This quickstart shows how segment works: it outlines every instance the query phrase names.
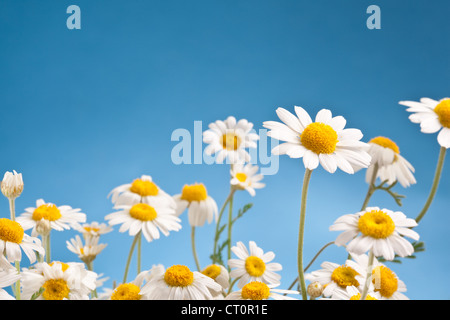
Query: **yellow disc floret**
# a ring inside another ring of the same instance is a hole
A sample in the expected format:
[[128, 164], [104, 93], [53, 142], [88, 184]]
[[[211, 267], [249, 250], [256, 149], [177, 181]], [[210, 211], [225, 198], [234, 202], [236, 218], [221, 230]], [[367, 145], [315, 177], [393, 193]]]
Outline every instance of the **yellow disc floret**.
[[44, 219], [50, 221], [55, 221], [61, 218], [62, 216], [60, 211], [56, 205], [48, 203], [49, 204], [44, 204], [40, 206], [35, 209], [32, 215], [32, 219], [36, 221], [41, 221], [39, 220]]
[[237, 150], [239, 147], [241, 143], [241, 138], [237, 135], [235, 133], [229, 132], [230, 133], [223, 134], [221, 138], [223, 149], [232, 150]]
[[111, 300], [139, 300], [141, 299], [140, 288], [136, 285], [132, 283], [126, 283], [120, 285], [116, 288], [111, 296]]
[[181, 199], [184, 200], [191, 202], [192, 201], [202, 201], [206, 200], [208, 196], [206, 188], [204, 185], [200, 183], [201, 184], [185, 185], [182, 190]]
[[395, 274], [395, 273], [391, 271], [388, 267], [382, 266], [378, 266], [373, 269], [372, 273], [374, 288], [375, 291], [380, 293], [384, 297], [389, 298], [397, 291], [398, 287], [398, 279]]
[[246, 259], [245, 264], [245, 268], [247, 272], [250, 276], [257, 277], [259, 277], [263, 275], [265, 271], [266, 267], [266, 265], [262, 259], [258, 257], [254, 256], [250, 256]]
[[333, 281], [338, 285], [343, 288], [347, 287], [348, 286], [352, 286], [358, 287], [360, 283], [356, 280], [356, 276], [359, 275], [354, 269], [348, 266], [344, 265], [338, 267], [332, 272], [331, 279]]
[[[361, 300], [361, 293], [358, 293], [358, 294], [351, 296], [349, 300]], [[365, 301], [366, 300], [379, 300], [369, 295], [366, 295]]]
[[438, 115], [439, 122], [442, 124], [441, 125], [447, 128], [450, 128], [450, 99], [444, 99], [439, 102], [439, 104], [434, 108], [434, 112]]
[[247, 175], [244, 173], [239, 172], [239, 174], [238, 172], [235, 176], [237, 180], [241, 182], [245, 182], [247, 179]]
[[191, 272], [189, 268], [183, 265], [175, 265], [167, 269], [164, 275], [164, 279], [167, 284], [171, 286], [181, 287], [185, 287], [190, 285], [193, 283], [194, 277], [193, 272]]
[[316, 122], [310, 124], [305, 128], [300, 137], [301, 143], [304, 147], [312, 151], [317, 154], [330, 154], [334, 152], [336, 148], [336, 144], [338, 143], [338, 136], [335, 130], [331, 126], [321, 123]]
[[58, 261], [52, 261], [54, 262], [50, 262], [49, 265], [52, 266], [56, 264], [57, 264], [61, 265], [61, 269], [64, 273], [69, 267], [70, 266], [66, 263]]
[[400, 152], [398, 145], [390, 139], [382, 136], [378, 136], [370, 140], [369, 143], [373, 143], [383, 147], [391, 149], [394, 153], [399, 154]]
[[359, 218], [358, 223], [358, 227], [362, 234], [374, 238], [379, 239], [383, 239], [388, 237], [394, 232], [395, 228], [395, 224], [391, 217], [387, 213], [383, 211], [377, 210], [373, 210], [365, 213]]
[[42, 293], [42, 297], [46, 300], [63, 300], [64, 298], [68, 299], [70, 290], [68, 286], [66, 281], [62, 279], [50, 279], [45, 282], [42, 286], [44, 290]]
[[0, 239], [4, 241], [12, 242], [17, 244], [21, 243], [24, 235], [24, 231], [22, 227], [18, 222], [5, 218], [0, 218]]
[[221, 272], [221, 268], [217, 265], [213, 264], [205, 268], [201, 273], [213, 279], [215, 279], [219, 276]]
[[242, 288], [241, 295], [243, 299], [248, 300], [263, 300], [268, 299], [268, 298], [270, 294], [270, 290], [268, 286], [264, 283], [256, 281], [247, 284]]
[[139, 179], [135, 179], [132, 183], [129, 190], [132, 192], [137, 194], [143, 197], [148, 196], [154, 196], [158, 195], [159, 191], [157, 186], [156, 185], [156, 184], [151, 181]]
[[132, 206], [129, 211], [130, 216], [138, 220], [145, 221], [151, 221], [157, 218], [157, 213], [155, 209], [151, 206], [147, 204], [143, 203], [139, 203]]

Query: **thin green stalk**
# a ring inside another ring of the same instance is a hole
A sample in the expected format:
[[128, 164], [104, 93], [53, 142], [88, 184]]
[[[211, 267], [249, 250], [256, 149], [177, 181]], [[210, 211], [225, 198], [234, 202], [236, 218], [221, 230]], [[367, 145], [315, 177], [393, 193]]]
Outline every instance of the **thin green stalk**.
[[140, 236], [141, 231], [135, 236], [130, 249], [126, 265], [124, 274], [123, 283], [126, 283], [128, 271], [132, 256], [134, 249], [135, 246]]
[[[93, 271], [93, 261], [92, 261], [85, 263], [87, 268], [89, 271]], [[98, 297], [96, 288], [93, 290], [92, 290], [91, 294], [93, 298], [97, 298]]]
[[50, 232], [46, 235], [42, 236], [42, 240], [45, 251], [45, 260], [48, 265], [51, 261], [51, 253], [50, 236]]
[[235, 191], [236, 190], [232, 188], [224, 203], [221, 208], [219, 212], [218, 218], [216, 223], [216, 227], [214, 239], [213, 253], [212, 258], [213, 259], [212, 263], [216, 263], [217, 245], [219, 239], [218, 235], [220, 227], [220, 222], [227, 204], [229, 202]]
[[428, 210], [433, 200], [437, 190], [439, 183], [443, 167], [446, 152], [446, 148], [441, 146], [440, 151], [433, 181], [429, 196], [423, 208], [416, 218], [417, 219], [415, 219], [418, 224], [421, 219], [422, 219]]
[[370, 182], [369, 183], [369, 188], [367, 193], [363, 204], [361, 208], [361, 211], [365, 210], [372, 196], [376, 189], [375, 187], [375, 183], [379, 167], [377, 163], [375, 163]]
[[139, 232], [138, 235], [137, 252], [137, 273], [138, 275], [141, 271], [141, 248], [142, 236], [142, 232]]
[[228, 294], [230, 294], [232, 291], [232, 289], [234, 285], [240, 278], [240, 277], [236, 278], [231, 282], [231, 283], [228, 290]]
[[307, 300], [307, 292], [304, 275], [303, 262], [303, 251], [304, 233], [306, 210], [306, 201], [309, 183], [312, 171], [313, 170], [306, 169], [303, 181], [301, 200], [300, 221], [299, 227], [298, 246], [297, 258], [298, 262], [298, 269], [299, 279], [301, 290], [303, 300]]
[[231, 250], [232, 244], [231, 240], [232, 232], [232, 221], [233, 205], [233, 201], [234, 195], [232, 194], [229, 201], [229, 206], [228, 225], [228, 235], [227, 239], [228, 243], [228, 260], [231, 259]]
[[10, 214], [11, 220], [14, 221], [15, 221], [15, 198], [9, 198]]
[[373, 263], [374, 259], [374, 255], [373, 250], [370, 250], [369, 254], [369, 258], [367, 268], [367, 273], [364, 287], [361, 296], [360, 300], [365, 300], [367, 296], [371, 279]]
[[195, 241], [195, 226], [192, 226], [191, 231], [191, 240], [193, 256], [195, 261], [196, 267], [198, 271], [202, 271], [201, 270], [199, 262], [197, 255]]

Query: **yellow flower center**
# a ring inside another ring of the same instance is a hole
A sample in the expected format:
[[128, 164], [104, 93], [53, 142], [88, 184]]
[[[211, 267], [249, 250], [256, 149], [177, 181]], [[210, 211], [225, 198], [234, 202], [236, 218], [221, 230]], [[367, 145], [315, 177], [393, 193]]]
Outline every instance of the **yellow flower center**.
[[338, 285], [343, 288], [347, 287], [348, 286], [353, 286], [357, 287], [359, 286], [359, 282], [357, 281], [355, 277], [359, 274], [352, 268], [348, 266], [344, 265], [338, 267], [332, 272], [331, 279], [333, 281]]
[[399, 148], [396, 143], [391, 140], [388, 138], [380, 136], [379, 136], [370, 140], [369, 143], [373, 143], [382, 146], [382, 147], [391, 149], [394, 153], [399, 154], [400, 152]]
[[62, 268], [62, 271], [65, 272], [69, 267], [70, 266], [66, 263], [58, 261], [53, 261], [55, 262], [50, 262], [49, 265], [52, 266], [55, 264], [60, 264]]
[[380, 292], [381, 295], [388, 298], [392, 296], [396, 292], [398, 288], [398, 280], [395, 274], [388, 268], [384, 266], [379, 266], [374, 268], [372, 272], [373, 278], [372, 283], [373, 281], [374, 287], [376, 292]]
[[239, 147], [241, 143], [241, 138], [237, 135], [234, 133], [227, 133], [223, 135], [222, 136], [221, 141], [222, 139], [222, 145], [224, 149], [231, 150], [237, 150]]
[[130, 216], [138, 220], [145, 221], [151, 221], [157, 218], [157, 213], [155, 209], [151, 206], [147, 204], [143, 203], [139, 203], [132, 206], [129, 211]]
[[22, 241], [24, 235], [24, 231], [22, 227], [18, 222], [5, 218], [0, 218], [0, 238], [1, 240], [15, 243], [20, 244]]
[[245, 182], [247, 179], [247, 175], [244, 173], [237, 173], [235, 176], [238, 181], [243, 182]]
[[191, 272], [189, 268], [183, 265], [174, 265], [166, 270], [164, 277], [165, 282], [169, 285], [171, 286], [180, 287], [185, 287], [190, 285], [193, 283], [194, 277], [193, 272]]
[[250, 256], [246, 259], [245, 264], [245, 268], [247, 272], [250, 276], [257, 277], [259, 277], [263, 275], [266, 268], [266, 266], [263, 260], [258, 257], [254, 256]]
[[269, 287], [264, 283], [255, 281], [247, 284], [242, 288], [241, 295], [243, 299], [256, 300], [261, 300], [268, 299], [268, 298], [270, 294], [270, 291]]
[[129, 190], [134, 193], [138, 194], [143, 197], [148, 196], [157, 196], [159, 191], [157, 186], [151, 181], [139, 179], [135, 179], [132, 183]]
[[435, 112], [438, 116], [439, 120], [443, 127], [450, 128], [450, 99], [443, 99], [434, 109]]
[[335, 130], [331, 126], [321, 123], [311, 123], [305, 128], [300, 137], [301, 143], [304, 147], [312, 151], [317, 154], [330, 154], [334, 152], [336, 148], [336, 144], [338, 143], [338, 136]]
[[[359, 294], [353, 295], [352, 298], [351, 296], [349, 300], [361, 300], [361, 293], [357, 293]], [[377, 300], [377, 299], [369, 295], [366, 295], [365, 301], [366, 300]]]
[[61, 213], [57, 206], [53, 204], [43, 204], [35, 209], [32, 216], [32, 219], [36, 221], [41, 221], [39, 220], [44, 219], [50, 221], [55, 221], [61, 218]]
[[386, 213], [382, 211], [378, 210], [373, 210], [363, 214], [358, 221], [358, 227], [362, 234], [369, 236], [373, 238], [380, 239], [386, 238], [394, 232], [395, 228], [395, 224], [390, 216]]
[[204, 185], [200, 183], [201, 184], [186, 185], [183, 187], [182, 192], [181, 199], [184, 200], [191, 202], [194, 201], [203, 201], [207, 199], [207, 191]]
[[69, 294], [70, 290], [65, 280], [61, 279], [50, 279], [45, 282], [42, 287], [44, 290], [42, 294], [43, 298], [46, 300], [62, 300], [69, 297]]
[[96, 233], [100, 231], [100, 228], [91, 227], [87, 226], [85, 226], [84, 229], [86, 232], [94, 232]]
[[213, 279], [217, 279], [215, 278], [220, 275], [221, 271], [221, 268], [217, 265], [211, 265], [207, 267], [201, 272], [201, 273]]
[[111, 300], [139, 300], [141, 299], [140, 288], [136, 285], [132, 283], [126, 283], [120, 285], [116, 288], [111, 296]]

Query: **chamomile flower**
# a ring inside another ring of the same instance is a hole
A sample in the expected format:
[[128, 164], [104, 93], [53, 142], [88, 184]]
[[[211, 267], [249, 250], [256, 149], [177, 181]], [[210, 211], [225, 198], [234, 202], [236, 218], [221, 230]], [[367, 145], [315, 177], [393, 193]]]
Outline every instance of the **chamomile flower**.
[[417, 226], [416, 220], [407, 218], [402, 212], [396, 212], [386, 209], [380, 209], [377, 207], [368, 207], [363, 211], [353, 214], [349, 214], [339, 217], [329, 229], [332, 231], [345, 231], [339, 235], [335, 241], [336, 245], [340, 246], [349, 243], [346, 247], [347, 251], [357, 254], [362, 254], [372, 249], [375, 257], [383, 257], [387, 260], [393, 260], [396, 254], [401, 257], [410, 256], [414, 251], [413, 245], [402, 236], [405, 236], [417, 240], [419, 239], [419, 234], [409, 228]]
[[99, 223], [95, 221], [94, 222], [83, 224], [76, 227], [75, 229], [82, 234], [83, 238], [87, 240], [87, 239], [92, 238], [97, 238], [104, 234], [111, 232], [113, 230], [112, 226], [109, 225], [105, 223]]
[[22, 275], [22, 295], [25, 300], [31, 299], [33, 295], [38, 294], [35, 300], [88, 300], [90, 292], [96, 288], [96, 282], [97, 274], [92, 271], [86, 270], [83, 263], [65, 263], [56, 261], [49, 264], [44, 262], [37, 264], [31, 269], [24, 268]]
[[223, 289], [228, 289], [229, 285], [229, 275], [228, 271], [224, 266], [216, 264], [211, 264], [202, 270], [201, 273], [211, 278], [215, 281], [222, 286]]
[[76, 234], [75, 238], [70, 239], [70, 241], [66, 241], [66, 243], [68, 250], [76, 254], [80, 260], [88, 264], [94, 260], [98, 254], [100, 254], [103, 249], [108, 245], [104, 244], [98, 244], [99, 239], [98, 237], [92, 238], [87, 238], [86, 243], [83, 243], [80, 237]]
[[27, 235], [24, 231], [24, 229], [20, 223], [6, 218], [0, 218], [0, 252], [4, 252], [6, 257], [9, 262], [21, 261], [22, 257], [22, 249], [32, 264], [36, 261], [36, 256], [35, 251], [41, 255], [45, 255], [45, 251], [41, 244], [41, 242], [38, 238]]
[[133, 281], [126, 283], [121, 284], [114, 289], [109, 296], [109, 300], [146, 300], [146, 296], [142, 294], [141, 289], [144, 284], [150, 270], [145, 270], [147, 271], [140, 272]]
[[249, 241], [249, 251], [242, 242], [238, 241], [236, 246], [231, 247], [232, 252], [239, 258], [237, 259], [228, 259], [228, 266], [235, 269], [230, 271], [230, 278], [239, 278], [237, 286], [241, 289], [247, 282], [258, 281], [268, 284], [272, 284], [279, 285], [280, 283], [281, 276], [275, 272], [282, 270], [281, 264], [273, 262], [270, 262], [275, 258], [275, 254], [272, 251], [264, 253], [262, 249], [256, 245], [254, 241]]
[[278, 289], [274, 288], [278, 285], [269, 285], [265, 283], [257, 281], [252, 281], [243, 286], [242, 288], [229, 294], [224, 300], [267, 300], [271, 298], [275, 300], [297, 300], [296, 298], [290, 297], [285, 294], [299, 294], [299, 291]]
[[364, 270], [358, 269], [351, 266], [347, 264], [341, 265], [331, 262], [326, 261], [321, 264], [321, 269], [312, 272], [305, 275], [305, 279], [314, 282], [318, 282], [325, 287], [322, 292], [322, 296], [328, 297], [332, 295], [335, 291], [339, 291], [345, 290], [346, 287], [351, 286], [359, 287], [364, 284], [359, 282], [356, 276], [366, 271]]
[[125, 205], [115, 206], [119, 211], [106, 215], [105, 218], [109, 223], [111, 225], [121, 224], [119, 232], [124, 232], [128, 231], [130, 236], [135, 236], [140, 230], [148, 242], [160, 238], [160, 232], [167, 237], [171, 231], [179, 231], [181, 228], [180, 220], [175, 214], [175, 210], [155, 199], [151, 199], [146, 203], [138, 203], [131, 205]]
[[86, 221], [86, 214], [79, 211], [82, 209], [74, 209], [67, 205], [57, 206], [52, 203], [47, 203], [42, 199], [38, 199], [36, 202], [36, 207], [30, 207], [25, 209], [25, 212], [20, 215], [17, 219], [21, 224], [25, 230], [32, 229], [31, 236], [38, 236], [39, 232], [37, 231], [39, 224], [42, 220], [50, 222], [50, 228], [59, 231], [68, 230], [72, 228], [77, 228], [81, 222], [82, 223]]
[[392, 184], [397, 181], [404, 187], [408, 187], [412, 184], [416, 183], [413, 173], [414, 172], [414, 168], [405, 158], [400, 155], [400, 150], [397, 144], [387, 137], [378, 136], [370, 140], [368, 143], [370, 147], [368, 151], [372, 158], [371, 164], [366, 172], [366, 182], [370, 183], [375, 167], [377, 167], [377, 173], [376, 177], [383, 181], [387, 181], [388, 184]]
[[209, 145], [205, 148], [205, 153], [209, 155], [217, 154], [216, 163], [223, 163], [226, 158], [232, 164], [237, 163], [250, 162], [251, 158], [249, 153], [246, 150], [246, 148], [256, 148], [257, 146], [256, 141], [260, 138], [256, 133], [252, 133], [253, 124], [244, 119], [237, 121], [235, 117], [230, 116], [224, 121], [218, 120], [213, 123], [209, 124], [209, 130], [203, 131], [203, 142]]
[[201, 183], [197, 183], [190, 185], [185, 185], [182, 190], [181, 194], [174, 195], [173, 197], [177, 205], [176, 214], [180, 215], [183, 211], [188, 210], [188, 216], [189, 224], [194, 227], [203, 226], [205, 222], [211, 223], [215, 218], [217, 221], [218, 212], [218, 208], [214, 199], [210, 196], [208, 194], [206, 187]]
[[9, 268], [5, 270], [0, 270], [0, 300], [15, 300], [15, 298], [9, 294], [3, 288], [10, 286], [17, 282], [19, 279], [20, 281], [21, 275], [14, 268], [9, 270]]
[[4, 195], [6, 197], [9, 199], [14, 199], [18, 197], [19, 197], [23, 190], [24, 185], [21, 173], [17, 173], [14, 169], [12, 173], [8, 171], [4, 174], [3, 180], [1, 182], [1, 191]]
[[295, 109], [296, 116], [283, 108], [276, 109], [277, 114], [283, 123], [272, 121], [263, 122], [263, 126], [269, 130], [268, 135], [273, 138], [285, 142], [272, 149], [272, 154], [279, 155], [285, 154], [292, 158], [303, 158], [303, 162], [306, 168], [310, 170], [316, 169], [320, 163], [327, 172], [334, 173], [338, 167], [346, 173], [353, 174], [357, 169], [366, 168], [370, 165], [371, 156], [366, 152], [367, 144], [359, 140], [364, 136], [359, 129], [344, 129], [347, 121], [341, 116], [332, 117], [331, 110], [323, 109], [318, 112], [313, 123], [310, 116], [303, 108], [296, 106]]
[[450, 148], [450, 98], [444, 98], [438, 101], [428, 98], [421, 98], [420, 102], [412, 101], [400, 101], [399, 104], [409, 107], [405, 110], [412, 113], [408, 118], [414, 123], [419, 123], [422, 133], [435, 133], [440, 131], [437, 137], [437, 140], [441, 147]]
[[[347, 286], [344, 290], [340, 290], [333, 292], [333, 294], [331, 298], [331, 300], [361, 300], [362, 294], [355, 286]], [[379, 293], [373, 292], [369, 292], [366, 296], [365, 300], [381, 300]]]
[[222, 291], [222, 286], [211, 278], [197, 271], [191, 271], [187, 266], [181, 265], [174, 265], [166, 269], [160, 269], [156, 270], [153, 278], [145, 284], [141, 291], [146, 295], [149, 300], [211, 300]]
[[121, 185], [115, 188], [109, 193], [108, 197], [111, 197], [112, 203], [116, 206], [129, 205], [133, 205], [141, 202], [144, 203], [154, 202], [154, 200], [160, 201], [162, 205], [166, 205], [170, 207], [174, 208], [175, 204], [171, 196], [163, 190], [153, 181], [151, 176], [143, 175], [141, 177], [136, 179], [131, 183]]
[[249, 163], [244, 165], [242, 164], [234, 164], [231, 169], [231, 180], [230, 182], [233, 187], [239, 190], [246, 190], [252, 196], [256, 195], [255, 189], [264, 188], [265, 184], [260, 182], [263, 178], [263, 174], [257, 174], [259, 167], [255, 165]]

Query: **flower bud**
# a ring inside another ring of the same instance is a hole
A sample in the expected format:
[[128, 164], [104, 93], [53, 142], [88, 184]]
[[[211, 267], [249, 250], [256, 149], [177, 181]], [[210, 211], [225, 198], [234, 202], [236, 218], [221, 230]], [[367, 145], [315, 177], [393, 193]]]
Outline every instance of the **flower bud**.
[[18, 174], [14, 169], [12, 173], [8, 171], [4, 174], [4, 175], [3, 179], [1, 183], [1, 191], [5, 197], [6, 197], [11, 200], [12, 199], [19, 197], [23, 190], [24, 183], [23, 182], [21, 173]]
[[321, 284], [317, 281], [310, 283], [307, 288], [307, 292], [310, 297], [315, 299], [316, 298], [322, 295], [322, 293], [324, 289], [323, 285]]

